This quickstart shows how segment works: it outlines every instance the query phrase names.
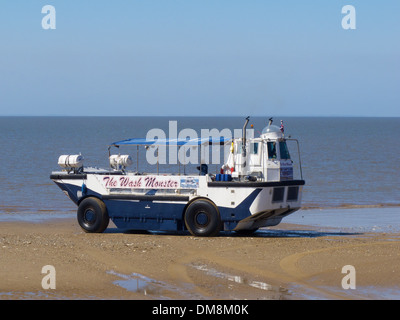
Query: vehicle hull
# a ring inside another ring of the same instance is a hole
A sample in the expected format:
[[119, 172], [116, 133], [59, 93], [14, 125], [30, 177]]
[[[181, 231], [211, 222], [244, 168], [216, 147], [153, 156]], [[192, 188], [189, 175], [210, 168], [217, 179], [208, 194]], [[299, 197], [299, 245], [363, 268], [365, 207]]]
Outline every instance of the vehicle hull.
[[188, 206], [195, 201], [205, 200], [213, 204], [217, 209], [221, 223], [221, 230], [229, 231], [254, 230], [263, 227], [278, 225], [284, 217], [300, 209], [301, 205], [302, 187], [305, 183], [304, 180], [294, 180], [269, 182], [233, 181], [213, 181], [208, 175], [202, 176], [187, 176], [165, 175], [160, 177], [155, 175], [136, 175], [110, 171], [101, 173], [95, 172], [77, 173], [55, 172], [50, 177], [78, 207], [84, 199], [91, 197], [97, 198], [104, 202], [109, 217], [118, 228], [137, 230], [148, 230], [181, 231], [186, 230], [185, 221], [185, 213]]

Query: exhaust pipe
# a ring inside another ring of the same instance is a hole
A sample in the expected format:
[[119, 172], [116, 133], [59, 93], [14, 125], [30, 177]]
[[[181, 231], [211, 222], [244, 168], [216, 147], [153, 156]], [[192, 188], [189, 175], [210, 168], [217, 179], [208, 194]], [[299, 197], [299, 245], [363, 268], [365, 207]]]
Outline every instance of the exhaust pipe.
[[242, 136], [242, 157], [246, 157], [246, 128], [249, 121], [249, 117], [250, 119], [249, 115], [246, 119], [243, 129]]

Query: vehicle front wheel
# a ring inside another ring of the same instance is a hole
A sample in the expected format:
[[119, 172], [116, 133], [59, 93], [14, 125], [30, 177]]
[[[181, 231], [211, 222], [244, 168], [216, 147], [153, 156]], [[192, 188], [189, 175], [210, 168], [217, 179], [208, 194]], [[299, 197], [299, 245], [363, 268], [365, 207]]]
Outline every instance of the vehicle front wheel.
[[195, 236], [216, 236], [221, 229], [221, 223], [220, 216], [218, 210], [215, 205], [211, 202], [205, 199], [196, 200], [190, 204], [186, 210], [184, 220], [185, 220], [185, 224], [190, 233]]
[[106, 206], [103, 201], [97, 198], [90, 197], [83, 200], [80, 204], [77, 211], [77, 219], [79, 224], [84, 231], [90, 233], [102, 233], [108, 226], [109, 222], [109, 218]]

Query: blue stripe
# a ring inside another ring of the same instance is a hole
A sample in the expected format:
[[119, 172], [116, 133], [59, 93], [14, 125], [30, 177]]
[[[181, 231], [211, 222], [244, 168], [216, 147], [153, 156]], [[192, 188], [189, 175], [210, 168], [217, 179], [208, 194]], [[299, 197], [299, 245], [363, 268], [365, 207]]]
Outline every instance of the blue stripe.
[[183, 213], [186, 203], [176, 204], [178, 203], [155, 203], [151, 201], [134, 201], [112, 200], [104, 200], [110, 217], [114, 223], [119, 228], [123, 228], [143, 230], [183, 230]]

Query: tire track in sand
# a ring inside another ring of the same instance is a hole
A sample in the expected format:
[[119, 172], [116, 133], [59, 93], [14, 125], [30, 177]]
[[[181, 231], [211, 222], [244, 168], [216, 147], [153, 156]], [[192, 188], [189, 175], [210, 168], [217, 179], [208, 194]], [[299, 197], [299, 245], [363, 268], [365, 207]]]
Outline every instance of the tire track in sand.
[[395, 245], [397, 241], [393, 242], [387, 241], [377, 241], [377, 242], [357, 244], [348, 244], [334, 247], [324, 248], [308, 251], [296, 253], [291, 255], [287, 256], [280, 261], [280, 266], [293, 281], [299, 284], [305, 288], [321, 293], [328, 298], [337, 298], [341, 299], [345, 298], [349, 298], [344, 292], [343, 294], [337, 293], [333, 293], [325, 289], [319, 288], [311, 284], [307, 281], [311, 278], [319, 275], [326, 274], [332, 272], [338, 272], [334, 268], [330, 269], [324, 269], [317, 273], [307, 273], [301, 269], [300, 265], [300, 260], [304, 258], [312, 255], [316, 255], [329, 252], [338, 251], [357, 248], [368, 247], [379, 245]]

